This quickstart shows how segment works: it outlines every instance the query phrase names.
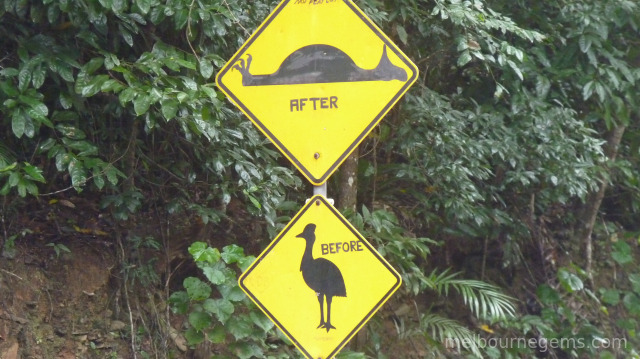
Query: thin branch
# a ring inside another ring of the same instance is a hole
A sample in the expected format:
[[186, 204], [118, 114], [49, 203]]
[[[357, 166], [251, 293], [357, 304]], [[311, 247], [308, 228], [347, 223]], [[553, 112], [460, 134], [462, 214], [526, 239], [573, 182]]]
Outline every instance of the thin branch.
[[187, 25], [186, 39], [189, 46], [192, 52], [198, 61], [199, 63], [200, 59], [195, 50], [190, 40], [190, 36], [192, 35], [191, 26], [191, 19], [192, 11], [196, 0], [192, 0], [191, 5], [190, 3], [189, 9]]
[[235, 24], [237, 24], [248, 36], [250, 33], [245, 27], [244, 28], [240, 22], [240, 20], [236, 17], [231, 9], [229, 4], [228, 4], [227, 0], [225, 0], [223, 1], [229, 12], [233, 18]]
[[1, 271], [17, 278], [20, 280], [24, 280], [23, 278], [15, 274], [4, 269], [0, 269], [0, 271]]
[[[135, 344], [135, 331], [131, 307], [128, 292], [127, 282], [128, 280], [125, 270], [125, 276], [123, 279], [124, 294], [127, 307], [130, 325], [131, 341], [131, 346], [133, 357], [135, 359], [137, 359]], [[122, 257], [120, 258], [123, 262], [126, 256], [124, 248], [122, 244], [122, 240], [121, 236], [118, 231], [117, 240], [118, 244], [120, 248]]]
[[[108, 163], [110, 166], [114, 166], [114, 162], [115, 163], [121, 160], [129, 151], [134, 140], [130, 139], [126, 149], [121, 156], [120, 156], [113, 161]], [[38, 196], [42, 197], [46, 196], [50, 196], [70, 190], [76, 187], [76, 186], [71, 185], [71, 186], [52, 192], [40, 194]], [[96, 176], [104, 174], [106, 171], [106, 166], [105, 169], [98, 173], [90, 176], [84, 181], [80, 184], [79, 185], [83, 186]]]

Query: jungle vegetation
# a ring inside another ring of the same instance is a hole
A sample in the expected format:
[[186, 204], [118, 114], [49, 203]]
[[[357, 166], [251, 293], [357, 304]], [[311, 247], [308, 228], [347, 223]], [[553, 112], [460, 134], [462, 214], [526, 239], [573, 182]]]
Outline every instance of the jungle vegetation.
[[[408, 357], [569, 358], [638, 357], [640, 308], [639, 253], [640, 219], [640, 3], [630, 0], [356, 0], [356, 4], [418, 65], [421, 77], [327, 185], [340, 210], [402, 275], [404, 286], [358, 338], [354, 338], [339, 358], [394, 358], [390, 342], [402, 347]], [[56, 201], [84, 203], [100, 213], [99, 236], [132, 254], [142, 248], [153, 253], [171, 275], [160, 276], [142, 261], [120, 284], [139, 285], [161, 292], [170, 315], [189, 318], [178, 330], [192, 350], [206, 344], [221, 357], [287, 358], [298, 355], [295, 349], [237, 288], [237, 278], [311, 195], [311, 186], [214, 85], [215, 74], [278, 3], [270, 0], [1, 0], [0, 5], [0, 249], [7, 260], [17, 244], [35, 235], [15, 220], [30, 209]], [[131, 331], [129, 339], [137, 357], [179, 357], [166, 316], [149, 314], [153, 333]], [[602, 344], [609, 338], [624, 338], [626, 346], [513, 347], [499, 348], [483, 345], [479, 339], [493, 337], [569, 338]], [[177, 271], [175, 258], [183, 256], [192, 264], [189, 270]], [[157, 224], [142, 237], [132, 235], [148, 220]], [[152, 337], [154, 353], [140, 347], [139, 336]], [[123, 272], [142, 257], [121, 255]], [[356, 175], [357, 187], [345, 186], [344, 176]], [[66, 249], [63, 239], [50, 243], [57, 253]], [[132, 327], [144, 326], [132, 318]]]

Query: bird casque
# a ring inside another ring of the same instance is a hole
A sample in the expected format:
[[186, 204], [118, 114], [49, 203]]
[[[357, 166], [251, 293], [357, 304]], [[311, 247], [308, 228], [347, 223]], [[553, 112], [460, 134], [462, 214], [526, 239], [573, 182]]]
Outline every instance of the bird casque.
[[[324, 258], [313, 258], [312, 250], [316, 239], [315, 230], [317, 226], [313, 223], [307, 224], [302, 233], [298, 234], [296, 237], [305, 239], [306, 245], [302, 259], [300, 269], [304, 280], [308, 287], [315, 291], [320, 305], [320, 323], [317, 328], [325, 328], [328, 333], [330, 329], [336, 329], [331, 323], [331, 308], [332, 298], [336, 296], [341, 297], [346, 297], [346, 290], [343, 277], [337, 266], [332, 262]], [[324, 305], [325, 297], [327, 310], [326, 321], [324, 319]]]

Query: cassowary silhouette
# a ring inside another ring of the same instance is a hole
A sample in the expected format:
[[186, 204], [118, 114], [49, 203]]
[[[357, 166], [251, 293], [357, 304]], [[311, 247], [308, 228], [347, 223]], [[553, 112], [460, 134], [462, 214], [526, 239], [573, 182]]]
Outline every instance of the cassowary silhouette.
[[[316, 292], [320, 306], [320, 325], [316, 328], [326, 328], [327, 332], [331, 329], [336, 329], [331, 323], [331, 303], [334, 296], [346, 297], [346, 291], [343, 277], [340, 271], [336, 265], [330, 261], [324, 258], [318, 258], [314, 259], [312, 253], [313, 246], [316, 239], [315, 233], [316, 225], [312, 223], [307, 224], [302, 233], [298, 234], [296, 237], [306, 239], [306, 247], [302, 259], [300, 268], [305, 282], [310, 288]], [[326, 297], [327, 311], [326, 321], [324, 320], [323, 303]]]
[[341, 50], [333, 46], [321, 44], [316, 44], [303, 47], [295, 51], [284, 60], [277, 71], [272, 74], [256, 75], [250, 73], [250, 68], [252, 61], [252, 56], [248, 53], [246, 59], [239, 59], [233, 68], [241, 73], [243, 86], [257, 86], [295, 84], [326, 83], [342, 82], [407, 80], [407, 74], [405, 70], [393, 64], [388, 58], [386, 45], [384, 45], [382, 55], [378, 65], [373, 69], [363, 69], [357, 66], [349, 56]]

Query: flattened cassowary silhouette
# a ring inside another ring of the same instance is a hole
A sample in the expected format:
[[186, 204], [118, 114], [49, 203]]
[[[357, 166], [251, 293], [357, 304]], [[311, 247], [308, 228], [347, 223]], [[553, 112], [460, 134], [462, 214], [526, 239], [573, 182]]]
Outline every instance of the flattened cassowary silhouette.
[[232, 68], [241, 72], [243, 86], [256, 86], [322, 83], [368, 81], [383, 81], [398, 80], [403, 82], [407, 80], [407, 74], [405, 70], [391, 63], [387, 55], [387, 48], [384, 44], [381, 58], [376, 68], [368, 70], [358, 67], [352, 59], [340, 49], [329, 45], [315, 44], [303, 47], [295, 51], [284, 60], [277, 71], [272, 74], [256, 75], [250, 73], [250, 66], [252, 62], [252, 55], [248, 54], [246, 59], [239, 59]]
[[[306, 247], [302, 259], [300, 268], [305, 282], [310, 288], [316, 292], [320, 306], [320, 323], [317, 328], [326, 328], [327, 332], [331, 329], [336, 329], [331, 323], [331, 303], [334, 296], [346, 297], [346, 291], [344, 281], [341, 272], [335, 264], [324, 258], [318, 258], [314, 259], [312, 253], [313, 246], [316, 239], [315, 233], [316, 225], [309, 222], [302, 232], [295, 237], [306, 239]], [[323, 308], [326, 297], [327, 314], [325, 322]]]

